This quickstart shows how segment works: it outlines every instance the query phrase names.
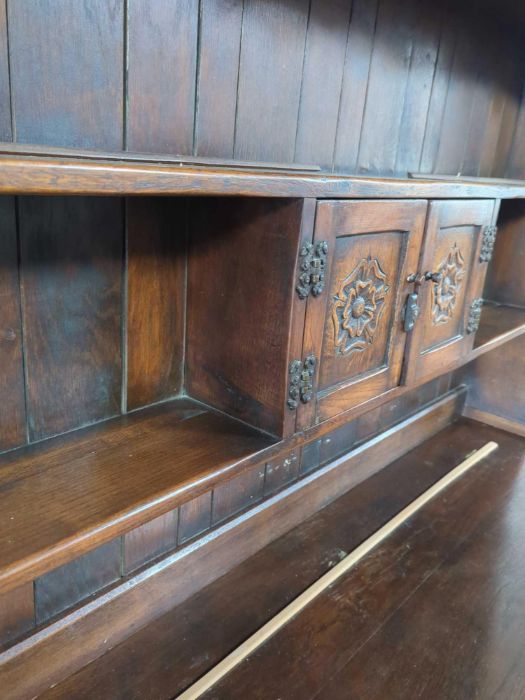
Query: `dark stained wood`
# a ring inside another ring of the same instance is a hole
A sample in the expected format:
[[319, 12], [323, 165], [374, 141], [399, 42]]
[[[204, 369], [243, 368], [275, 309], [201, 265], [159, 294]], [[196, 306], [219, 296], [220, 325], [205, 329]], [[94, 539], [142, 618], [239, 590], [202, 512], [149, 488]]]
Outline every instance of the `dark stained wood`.
[[0, 197], [0, 227], [1, 231], [0, 242], [0, 394], [2, 398], [0, 406], [0, 450], [10, 449], [24, 443], [26, 439], [26, 417], [22, 349], [22, 328], [20, 312], [20, 295], [18, 265], [18, 251], [15, 212], [15, 200], [11, 197]]
[[0, 596], [0, 649], [17, 639], [17, 638], [31, 630], [35, 624], [34, 599], [33, 582], [29, 582]]
[[129, 198], [126, 203], [127, 249], [127, 406], [129, 410], [172, 397], [180, 392], [182, 387], [182, 366], [184, 350], [186, 263], [186, 205], [185, 201], [156, 198]]
[[491, 262], [488, 270], [484, 296], [491, 301], [519, 306], [525, 309], [525, 279], [522, 272], [525, 253], [523, 249], [523, 236], [525, 232], [525, 204], [520, 201], [517, 202], [503, 202], [498, 221], [498, 232]]
[[[98, 696], [103, 689], [112, 699], [136, 698], [146, 695], [162, 698], [175, 696], [214, 665], [361, 542], [449, 470], [466, 452], [480, 442], [479, 427], [465, 420], [460, 429], [452, 428], [447, 441], [442, 433], [409, 453], [331, 504], [250, 558], [221, 578], [134, 635], [107, 654], [43, 695], [48, 700], [74, 696], [80, 699]], [[284, 685], [274, 697], [287, 697], [294, 689]], [[222, 625], [210, 625], [209, 620], [219, 618], [225, 622], [227, 635]], [[144, 649], [149, 649], [148, 663], [144, 663]], [[511, 439], [505, 436], [506, 449], [510, 449]], [[500, 434], [493, 431], [489, 437], [499, 439]]]
[[[488, 439], [496, 439], [500, 448], [410, 519], [338, 581], [320, 595], [266, 643], [202, 697], [220, 699], [284, 697], [288, 700], [320, 698], [387, 698], [444, 697], [463, 699], [497, 696], [496, 689], [524, 683], [515, 658], [522, 655], [522, 592], [518, 582], [525, 564], [520, 547], [523, 531], [523, 509], [516, 505], [525, 498], [520, 482], [523, 472], [524, 441], [491, 428], [480, 430], [479, 425], [463, 422], [447, 431], [446, 441], [425, 443], [429, 451], [423, 459], [446, 461], [451, 466], [458, 463], [470, 447], [479, 447]], [[453, 453], [460, 457], [452, 461], [447, 450], [456, 443]], [[509, 508], [516, 511], [509, 525]], [[521, 696], [504, 693], [502, 697]], [[501, 605], [492, 607], [496, 599]]]
[[483, 308], [479, 329], [476, 333], [473, 355], [475, 356], [478, 349], [484, 350], [493, 349], [499, 345], [519, 335], [525, 333], [525, 309], [495, 304], [486, 303]]
[[347, 0], [337, 0], [327, 3], [322, 0], [312, 0], [310, 7], [302, 80], [302, 86], [295, 147], [295, 161], [318, 163], [326, 169], [331, 169], [332, 165], [339, 114], [339, 109], [350, 16], [352, 3]]
[[234, 156], [241, 159], [278, 160], [284, 161], [293, 160], [296, 135], [309, 4], [308, 0], [274, 0], [270, 3], [265, 0], [252, 0], [244, 5], [240, 62]]
[[125, 534], [123, 540], [123, 573], [126, 575], [156, 558], [176, 547], [177, 543], [177, 534], [179, 511], [175, 509], [144, 524]]
[[225, 483], [216, 487], [213, 492], [212, 515], [212, 525], [219, 523], [241, 511], [256, 504], [263, 496], [265, 472], [264, 466], [257, 466], [252, 468], [244, 473]]
[[6, 3], [5, 0], [0, 3], [0, 139], [4, 141], [10, 141], [12, 137], [11, 98], [10, 92], [9, 73], [8, 42]]
[[264, 482], [264, 496], [272, 495], [297, 479], [299, 471], [299, 457], [297, 451], [292, 451], [283, 458], [266, 463], [266, 468]]
[[201, 4], [200, 15], [200, 34], [199, 69], [197, 87], [197, 112], [195, 116], [195, 153], [199, 155], [211, 155], [229, 158], [233, 157], [234, 149], [235, 125], [241, 32], [244, 0], [209, 0]]
[[315, 377], [316, 396], [309, 404], [300, 406], [299, 424], [305, 426], [330, 417], [342, 411], [359, 405], [399, 385], [406, 337], [400, 318], [401, 309], [412, 287], [406, 280], [417, 268], [427, 206], [422, 201], [400, 202], [372, 201], [343, 202], [320, 202], [317, 212], [314, 241], [328, 241], [326, 295], [308, 298], [303, 355], [313, 354], [319, 359]]
[[214, 165], [208, 168], [186, 165], [178, 166], [179, 161], [157, 165], [151, 161], [136, 163], [105, 161], [102, 155], [99, 163], [91, 157], [83, 159], [78, 156], [56, 158], [16, 154], [12, 156], [0, 156], [0, 194], [25, 193], [29, 194], [150, 195], [236, 195], [281, 198], [395, 198], [501, 198], [512, 199], [525, 197], [525, 186], [519, 181], [498, 180], [489, 182], [454, 178], [436, 180], [389, 178], [372, 178], [331, 175], [306, 171], [299, 172], [237, 166], [231, 168]]
[[357, 168], [362, 122], [364, 112], [377, 15], [377, 0], [353, 0], [352, 5], [350, 25], [348, 35], [343, 78], [341, 89], [338, 123], [334, 156], [334, 169], [339, 171], [356, 172]]
[[[186, 384], [188, 393], [261, 429], [278, 436], [283, 434], [288, 386], [288, 369], [287, 358], [293, 294], [296, 283], [296, 266], [304, 204], [300, 201], [270, 201], [243, 199], [233, 208], [229, 199], [217, 199], [199, 203], [190, 209], [190, 238], [188, 272]], [[267, 351], [271, 338], [271, 352]]]
[[11, 94], [15, 124], [15, 140], [26, 143], [41, 143], [63, 146], [109, 149], [122, 149], [123, 97], [123, 3], [118, 0], [95, 0], [89, 3], [43, 1], [38, 3], [24, 0], [8, 4], [8, 12]]
[[22, 296], [22, 315], [24, 327], [27, 386], [27, 406], [30, 440], [39, 439], [115, 415], [120, 411], [121, 391], [121, 278], [123, 243], [122, 203], [114, 199], [58, 198], [21, 198], [19, 204]]
[[72, 434], [6, 454], [0, 461], [0, 489], [2, 493], [2, 506], [0, 510], [0, 588], [11, 587], [23, 579], [43, 573], [128, 530], [166, 512], [188, 498], [191, 485], [201, 491], [214, 485], [214, 478], [235, 465], [250, 462], [256, 453], [271, 444], [268, 438], [245, 426], [224, 416], [214, 414], [188, 400], [183, 399], [124, 417]]
[[369, 174], [394, 174], [398, 144], [402, 118], [414, 37], [417, 5], [413, 0], [379, 0], [376, 28], [362, 128], [358, 162], [358, 172]]
[[114, 582], [121, 576], [121, 541], [119, 537], [86, 554], [36, 579], [34, 583], [35, 591], [35, 615], [37, 624], [41, 624], [66, 609], [71, 607], [81, 600]]
[[184, 153], [192, 154], [197, 48], [198, 0], [158, 0], [154, 3], [144, 0], [133, 0], [128, 6], [127, 21], [128, 28], [127, 57], [128, 65], [127, 94], [126, 147], [132, 150], [153, 152]]
[[180, 508], [178, 536], [178, 543], [182, 544], [209, 529], [211, 525], [212, 492], [210, 491], [182, 504]]
[[[153, 572], [141, 574], [94, 600], [86, 610], [73, 613], [55, 626], [43, 631], [40, 635], [16, 646], [0, 657], [0, 679], [4, 686], [17, 689], [12, 700], [36, 695], [112, 648], [130, 635], [132, 625], [136, 630], [171, 609], [319, 510], [449, 424], [461, 408], [461, 395], [457, 394], [445, 399], [402, 424], [398, 430], [388, 431], [371, 442], [319, 471], [285, 491], [286, 497], [268, 501], [246, 513], [233, 530], [228, 524], [204, 537], [199, 546], [194, 544], [157, 564]], [[82, 637], [82, 645], [72, 643]], [[62, 653], [67, 646], [68, 654]]]

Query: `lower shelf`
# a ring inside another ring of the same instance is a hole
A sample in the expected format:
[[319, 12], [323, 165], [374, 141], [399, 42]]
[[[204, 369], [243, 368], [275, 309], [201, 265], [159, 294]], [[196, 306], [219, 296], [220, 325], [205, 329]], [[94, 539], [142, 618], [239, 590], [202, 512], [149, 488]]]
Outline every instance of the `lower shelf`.
[[474, 357], [484, 353], [524, 333], [525, 333], [525, 309], [498, 304], [490, 302], [485, 302], [482, 311], [480, 325], [475, 337], [474, 348], [472, 352]]
[[272, 444], [271, 438], [189, 399], [180, 399], [5, 454], [0, 459], [0, 590], [30, 579], [107, 540], [168, 510], [179, 502], [183, 493], [188, 499], [191, 486], [203, 484], [210, 486], [215, 478], [234, 465], [256, 461], [258, 453]]

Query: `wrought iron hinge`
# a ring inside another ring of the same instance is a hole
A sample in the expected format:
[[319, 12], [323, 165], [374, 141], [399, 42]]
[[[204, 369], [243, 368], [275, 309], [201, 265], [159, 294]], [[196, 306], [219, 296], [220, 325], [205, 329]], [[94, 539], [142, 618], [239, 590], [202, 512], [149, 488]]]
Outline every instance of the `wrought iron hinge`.
[[483, 304], [483, 298], [476, 298], [472, 303], [470, 308], [466, 331], [469, 334], [475, 333], [479, 328]]
[[495, 243], [497, 232], [497, 227], [494, 225], [490, 225], [485, 227], [483, 231], [482, 238], [479, 260], [481, 262], [489, 262], [492, 258], [493, 251]]
[[313, 379], [317, 362], [315, 355], [308, 355], [304, 361], [298, 360], [294, 360], [290, 363], [289, 372], [289, 387], [287, 404], [291, 411], [297, 409], [299, 401], [303, 403], [307, 403], [311, 400], [313, 393]]
[[314, 296], [318, 296], [322, 292], [324, 288], [326, 257], [328, 250], [328, 241], [321, 241], [314, 245], [309, 242], [302, 247], [299, 254], [300, 258], [299, 266], [300, 272], [298, 282], [296, 289], [300, 299], [306, 299], [310, 293]]

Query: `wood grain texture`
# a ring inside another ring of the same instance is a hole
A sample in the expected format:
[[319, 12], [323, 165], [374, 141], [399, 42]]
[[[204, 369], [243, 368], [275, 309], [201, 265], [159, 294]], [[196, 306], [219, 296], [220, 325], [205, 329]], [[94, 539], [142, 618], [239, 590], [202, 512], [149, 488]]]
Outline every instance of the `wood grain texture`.
[[119, 0], [94, 0], [88, 3], [71, 2], [67, 0], [42, 0], [36, 3], [29, 0], [8, 3], [9, 38], [12, 94], [16, 139], [21, 142], [108, 149], [122, 149], [123, 91], [123, 3]]
[[[286, 699], [367, 697], [378, 698], [435, 697], [472, 698], [473, 687], [482, 698], [482, 691], [511, 686], [508, 673], [512, 673], [521, 688], [522, 680], [512, 657], [496, 648], [487, 674], [487, 654], [494, 636], [494, 618], [486, 619], [486, 604], [496, 596], [502, 603], [496, 624], [498, 639], [512, 647], [519, 636], [517, 621], [509, 630], [509, 612], [519, 588], [517, 582], [510, 592], [506, 590], [523, 566], [523, 556], [516, 565], [517, 549], [508, 548], [508, 508], [525, 497], [521, 486], [523, 441], [488, 428], [487, 432], [503, 437], [503, 446], [420, 510], [406, 526], [398, 529], [336, 584], [322, 594], [241, 665], [201, 697], [233, 700], [246, 696], [249, 687], [252, 698], [278, 697], [286, 687]], [[513, 522], [513, 541], [519, 550], [523, 521], [519, 507]], [[501, 587], [501, 576], [509, 572], [509, 583]], [[483, 444], [483, 430], [476, 430], [477, 443]], [[448, 434], [449, 439], [460, 434], [459, 425]], [[467, 579], [473, 583], [468, 592], [463, 585]], [[463, 647], [451, 642], [461, 636]], [[463, 440], [473, 442], [463, 429]], [[277, 654], [283, 663], [273, 664]], [[473, 587], [483, 598], [472, 595]], [[312, 643], [304, 644], [305, 634]]]
[[11, 587], [20, 581], [39, 575], [175, 507], [182, 501], [211, 487], [233, 468], [249, 467], [257, 452], [272, 444], [268, 438], [225, 416], [214, 414], [188, 400], [180, 400], [142, 411], [4, 455], [0, 461], [0, 487], [3, 493], [0, 514], [0, 588]]
[[264, 466], [256, 466], [231, 480], [215, 488], [213, 494], [212, 519], [212, 525], [217, 524], [243, 510], [256, 504], [263, 496], [265, 472]]
[[127, 409], [131, 410], [172, 397], [181, 391], [184, 345], [186, 266], [186, 205], [184, 201], [158, 198], [129, 198], [126, 203], [127, 243]]
[[0, 648], [7, 646], [19, 637], [32, 629], [35, 625], [34, 595], [33, 582], [29, 582], [0, 596]]
[[195, 152], [199, 155], [209, 155], [233, 158], [234, 147], [240, 44], [244, 0], [209, 0], [201, 5], [200, 30], [199, 69], [197, 87], [197, 112], [195, 116]]
[[[213, 581], [338, 497], [449, 424], [461, 407], [461, 398], [457, 395], [447, 398], [402, 424], [398, 430], [389, 431], [368, 445], [310, 476], [302, 482], [285, 491], [286, 498], [271, 499], [238, 519], [235, 528], [228, 524], [202, 539], [201, 546], [191, 546], [158, 564], [153, 577], [147, 573], [138, 576], [92, 602], [87, 613], [72, 614], [60, 624], [51, 628], [38, 638], [12, 648], [9, 653], [0, 657], [0, 680], [17, 690], [12, 700], [36, 695], [112, 648], [129, 636], [131, 620], [138, 629]], [[82, 636], [83, 645], [75, 645], [70, 642]], [[64, 645], [68, 647], [69, 653], [63, 654]], [[197, 579], [194, 571], [200, 571]]]
[[180, 508], [178, 539], [179, 545], [184, 543], [209, 529], [211, 525], [212, 492], [208, 492], [182, 504]]
[[148, 0], [132, 0], [129, 4], [127, 20], [128, 24], [128, 61], [126, 145], [128, 149], [155, 153], [160, 152], [192, 154], [193, 148], [193, 131], [197, 56], [198, 0], [157, 0], [153, 3]]
[[[185, 602], [141, 630], [90, 666], [83, 669], [44, 695], [45, 700], [64, 698], [74, 694], [81, 700], [98, 695], [103, 688], [116, 700], [148, 694], [158, 697], [176, 696], [202, 675], [334, 565], [407, 504], [449, 471], [451, 463], [461, 460], [467, 451], [480, 442], [479, 428], [476, 436], [476, 424], [464, 422], [461, 432], [453, 427], [446, 441], [442, 434], [409, 453], [338, 499]], [[224, 619], [227, 628], [206, 624], [217, 615]], [[152, 651], [148, 664], [139, 663], [146, 647]], [[284, 697], [282, 689], [276, 697]]]
[[[297, 254], [301, 229], [303, 203], [295, 201], [268, 201], [244, 199], [231, 206], [232, 199], [215, 199], [191, 206], [188, 278], [188, 309], [186, 375], [186, 385], [189, 394], [274, 435], [282, 436], [287, 394], [288, 371], [287, 356]], [[272, 351], [267, 351], [270, 338]]]
[[0, 392], [2, 399], [0, 410], [0, 450], [10, 449], [26, 442], [26, 417], [22, 346], [22, 328], [20, 312], [20, 295], [18, 261], [18, 248], [14, 197], [1, 197], [0, 202], [0, 227], [2, 233], [0, 239]]
[[347, 42], [343, 80], [341, 90], [338, 123], [334, 156], [334, 169], [338, 171], [356, 172], [357, 168], [363, 116], [365, 107], [377, 14], [377, 0], [353, 0], [350, 24]]
[[177, 546], [177, 534], [179, 511], [175, 509], [144, 524], [125, 534], [123, 540], [123, 573], [126, 575], [172, 549]]
[[36, 579], [34, 584], [35, 588], [35, 615], [37, 624], [41, 624], [68, 608], [117, 580], [121, 575], [121, 540], [117, 538], [70, 562]]
[[309, 0], [275, 0], [269, 3], [265, 0], [252, 0], [245, 4], [243, 19], [234, 156], [241, 159], [265, 159], [287, 161], [293, 160], [299, 105]]
[[300, 463], [298, 451], [292, 451], [282, 458], [268, 462], [266, 466], [264, 482], [264, 493], [265, 497], [273, 494], [280, 490], [297, 479]]
[[121, 371], [120, 325], [121, 303], [121, 277], [123, 242], [122, 202], [114, 199], [56, 198], [22, 198], [20, 202], [20, 217], [22, 304], [25, 340], [29, 434], [31, 440], [39, 439], [115, 415], [120, 411]]
[[348, 28], [352, 3], [347, 0], [338, 0], [328, 3], [318, 0], [312, 0], [310, 10], [306, 40], [304, 64], [302, 72], [302, 86], [295, 147], [295, 161], [319, 164], [326, 169], [331, 170], [339, 113], [340, 98], [348, 37]]
[[10, 141], [12, 138], [12, 126], [11, 103], [10, 86], [8, 46], [8, 34], [7, 21], [6, 0], [0, 3], [0, 139], [4, 141]]

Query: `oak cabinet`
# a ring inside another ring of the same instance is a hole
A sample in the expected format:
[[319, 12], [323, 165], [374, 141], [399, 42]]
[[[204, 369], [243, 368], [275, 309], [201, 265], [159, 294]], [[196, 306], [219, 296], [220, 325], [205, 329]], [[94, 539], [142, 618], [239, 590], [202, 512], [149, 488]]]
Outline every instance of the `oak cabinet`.
[[328, 201], [318, 202], [311, 249], [316, 253], [318, 270], [308, 289], [298, 290], [307, 296], [303, 346], [304, 363], [300, 369], [311, 377], [303, 405], [298, 406], [298, 427], [303, 428], [363, 404], [400, 385], [418, 383], [464, 359], [472, 348], [481, 310], [481, 299], [487, 264], [484, 248], [490, 239], [495, 210], [495, 200], [453, 201], [398, 200]]
[[316, 395], [311, 404], [303, 410], [302, 421], [323, 420], [362, 403], [399, 385], [406, 339], [401, 318], [404, 301], [412, 287], [406, 280], [418, 263], [427, 205], [425, 201], [326, 201], [318, 204], [314, 235], [314, 246], [324, 245], [326, 249], [324, 292], [308, 299], [305, 327], [306, 354], [318, 358]]
[[419, 267], [422, 272], [433, 272], [436, 278], [421, 285], [419, 292], [419, 317], [409, 337], [403, 372], [405, 383], [412, 384], [459, 360], [472, 349], [481, 311], [483, 286], [487, 269], [487, 261], [482, 249], [483, 239], [492, 223], [495, 204], [493, 200], [458, 201], [433, 201], [429, 203], [425, 237]]

